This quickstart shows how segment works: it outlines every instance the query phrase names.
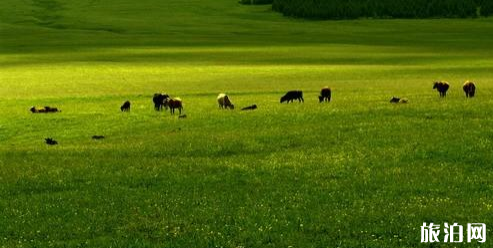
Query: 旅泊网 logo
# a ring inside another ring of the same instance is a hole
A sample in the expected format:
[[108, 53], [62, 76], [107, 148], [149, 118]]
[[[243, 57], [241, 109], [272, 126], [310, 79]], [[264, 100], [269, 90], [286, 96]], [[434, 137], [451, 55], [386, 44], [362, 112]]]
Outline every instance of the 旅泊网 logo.
[[477, 242], [482, 243], [486, 242], [486, 225], [483, 223], [468, 223], [465, 231], [463, 226], [456, 223], [452, 224], [444, 223], [443, 228], [443, 233], [440, 224], [429, 223], [428, 225], [425, 221], [421, 227], [421, 243], [432, 243], [436, 242], [451, 243], [461, 243], [465, 242], [470, 243], [474, 241]]

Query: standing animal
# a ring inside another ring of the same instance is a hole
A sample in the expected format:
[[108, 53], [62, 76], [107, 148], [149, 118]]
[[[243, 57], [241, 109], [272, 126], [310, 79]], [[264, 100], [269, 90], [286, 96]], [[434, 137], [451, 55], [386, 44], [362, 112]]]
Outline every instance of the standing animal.
[[218, 95], [217, 99], [219, 106], [219, 108], [224, 109], [231, 108], [229, 109], [234, 109], [234, 105], [231, 102], [229, 98], [226, 94], [222, 93]]
[[125, 101], [121, 107], [121, 111], [124, 112], [128, 112], [130, 111], [130, 107], [131, 105], [130, 101], [126, 100], [128, 101]]
[[289, 103], [295, 101], [293, 100], [297, 100], [300, 102], [304, 102], [303, 95], [302, 91], [288, 91], [282, 98], [281, 96], [280, 103], [286, 102]]
[[475, 82], [467, 81], [466, 81], [463, 86], [463, 89], [465, 93], [467, 98], [471, 98], [475, 96], [475, 93], [476, 87], [474, 83]]
[[183, 107], [183, 104], [181, 99], [179, 98], [167, 98], [164, 103], [165, 106], [170, 108], [170, 113], [173, 114], [174, 114], [175, 110], [176, 109], [180, 110], [179, 111], [180, 116], [181, 115]]
[[248, 106], [241, 109], [242, 111], [253, 110], [257, 109], [257, 105], [255, 104]]
[[438, 82], [434, 82], [433, 89], [436, 89], [439, 93], [441, 98], [442, 97], [446, 97], [446, 94], [450, 86], [448, 82], [436, 81]]
[[49, 145], [57, 145], [58, 143], [57, 141], [51, 138], [45, 138], [45, 143]]
[[319, 100], [319, 103], [326, 102], [330, 102], [331, 100], [331, 89], [329, 87], [325, 87], [321, 89], [320, 96], [318, 96]]
[[163, 94], [159, 93], [155, 93], [153, 99], [154, 107], [156, 111], [158, 111], [162, 110], [163, 107], [165, 107], [164, 103], [167, 98], [168, 100], [169, 96], [169, 95], [165, 93]]
[[33, 113], [47, 113], [62, 112], [57, 108], [47, 106], [43, 107], [34, 107], [34, 106], [30, 108], [30, 111]]

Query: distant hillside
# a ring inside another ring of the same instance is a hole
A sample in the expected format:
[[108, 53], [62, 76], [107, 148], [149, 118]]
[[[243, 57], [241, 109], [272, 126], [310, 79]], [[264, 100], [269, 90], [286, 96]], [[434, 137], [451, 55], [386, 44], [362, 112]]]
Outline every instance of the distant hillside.
[[493, 12], [493, 1], [489, 0], [391, 0], [354, 0], [350, 1], [346, 0], [273, 0], [273, 9], [282, 13], [285, 15], [305, 18], [324, 19], [353, 19], [362, 17], [381, 18], [460, 18], [484, 16], [490, 16]]

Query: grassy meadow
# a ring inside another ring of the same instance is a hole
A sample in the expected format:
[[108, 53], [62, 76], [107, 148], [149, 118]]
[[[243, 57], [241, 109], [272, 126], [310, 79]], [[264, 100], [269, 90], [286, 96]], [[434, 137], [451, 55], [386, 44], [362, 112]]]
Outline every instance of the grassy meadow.
[[[424, 222], [468, 224], [478, 222], [493, 226], [493, 107], [493, 19], [310, 21], [286, 18], [264, 6], [244, 6], [233, 0], [105, 0], [2, 0], [0, 6], [0, 247], [342, 247], [452, 247], [443, 243], [420, 244], [420, 227]], [[152, 95], [158, 91], [183, 98], [186, 119], [153, 110]], [[287, 90], [304, 90], [305, 103], [280, 104], [279, 99]], [[236, 107], [234, 111], [219, 111], [215, 97], [222, 92], [228, 93]], [[440, 99], [432, 87], [433, 80], [449, 80], [451, 88], [446, 99]], [[477, 97], [467, 100], [460, 87], [466, 79], [477, 83]], [[317, 97], [320, 88], [327, 85], [333, 89], [333, 102], [319, 105]], [[46, 105], [59, 107], [63, 112], [54, 114], [30, 114], [29, 107]], [[393, 95], [410, 99], [408, 105], [390, 105], [389, 100]], [[121, 113], [119, 107], [126, 99], [132, 102], [131, 113]], [[260, 109], [244, 113], [238, 109], [256, 103]], [[60, 145], [48, 146], [43, 142], [47, 136], [56, 139]], [[92, 135], [105, 135], [105, 140], [91, 140]], [[464, 244], [459, 247], [479, 247], [478, 243]]]

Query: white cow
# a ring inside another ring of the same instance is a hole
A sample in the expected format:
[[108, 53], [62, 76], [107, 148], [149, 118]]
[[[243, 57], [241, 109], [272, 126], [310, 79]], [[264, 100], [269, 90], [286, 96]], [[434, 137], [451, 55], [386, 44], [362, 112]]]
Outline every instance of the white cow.
[[234, 109], [234, 105], [231, 102], [229, 98], [226, 94], [222, 93], [218, 95], [217, 99], [219, 106], [221, 109], [226, 108]]

